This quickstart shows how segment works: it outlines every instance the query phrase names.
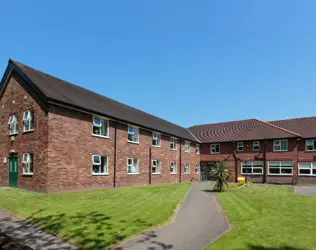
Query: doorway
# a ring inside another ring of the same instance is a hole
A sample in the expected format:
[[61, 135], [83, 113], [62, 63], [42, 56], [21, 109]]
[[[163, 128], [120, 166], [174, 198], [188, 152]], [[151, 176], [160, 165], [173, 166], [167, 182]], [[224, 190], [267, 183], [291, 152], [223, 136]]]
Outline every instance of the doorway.
[[10, 188], [11, 187], [17, 187], [18, 181], [18, 154], [16, 153], [13, 153], [9, 154], [9, 161], [8, 168], [9, 175], [8, 173], [9, 178], [8, 183]]

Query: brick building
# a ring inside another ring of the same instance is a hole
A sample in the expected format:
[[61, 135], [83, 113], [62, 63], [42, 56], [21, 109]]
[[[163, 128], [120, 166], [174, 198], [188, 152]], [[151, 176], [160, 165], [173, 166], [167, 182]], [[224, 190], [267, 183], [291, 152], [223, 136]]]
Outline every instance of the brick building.
[[[316, 182], [316, 117], [310, 117], [266, 122], [255, 119], [192, 126], [187, 129], [57, 78], [10, 59], [1, 82], [0, 93], [0, 186], [13, 186], [45, 192], [54, 192], [67, 190], [142, 185], [207, 179], [210, 168], [218, 161], [224, 161], [229, 169], [232, 181], [236, 181], [238, 176], [246, 175], [251, 181], [262, 183], [281, 183], [292, 184]], [[200, 163], [203, 171], [200, 177]]]
[[237, 176], [247, 176], [251, 181], [261, 183], [272, 183], [293, 184], [316, 183], [316, 117], [307, 117], [292, 119], [266, 122], [255, 119], [217, 123], [193, 126], [188, 129], [200, 140], [201, 158], [202, 178], [207, 178], [207, 173], [214, 163], [218, 161], [225, 161], [226, 165], [229, 169], [231, 174], [231, 181], [237, 181]]
[[13, 186], [45, 192], [52, 192], [79, 189], [114, 187], [160, 183], [179, 182], [199, 179], [199, 164], [200, 160], [198, 140], [187, 129], [100, 95], [39, 71], [15, 61], [10, 60], [1, 82], [0, 97], [0, 122], [1, 126], [0, 167], [0, 186]]

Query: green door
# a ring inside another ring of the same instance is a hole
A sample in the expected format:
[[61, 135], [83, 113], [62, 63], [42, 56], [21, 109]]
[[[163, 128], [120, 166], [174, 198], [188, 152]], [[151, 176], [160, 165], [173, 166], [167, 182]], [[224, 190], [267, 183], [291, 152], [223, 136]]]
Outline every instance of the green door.
[[9, 155], [9, 187], [15, 187], [17, 186], [18, 178], [18, 155], [17, 153], [13, 153]]

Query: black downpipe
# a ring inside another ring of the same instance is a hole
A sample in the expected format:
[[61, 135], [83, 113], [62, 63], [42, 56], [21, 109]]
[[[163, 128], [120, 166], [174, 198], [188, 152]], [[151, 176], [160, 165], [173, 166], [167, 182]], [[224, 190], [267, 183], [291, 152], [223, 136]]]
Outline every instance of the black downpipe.
[[179, 164], [180, 162], [179, 171], [179, 183], [183, 182], [182, 181], [182, 175], [181, 177], [182, 171], [182, 143], [180, 139], [180, 157]]
[[151, 177], [152, 179], [152, 149], [150, 146], [149, 151], [149, 185], [151, 185], [152, 181]]
[[117, 151], [117, 122], [115, 122], [115, 126], [114, 141], [114, 174], [113, 185], [115, 189], [116, 186], [116, 159], [117, 155], [116, 157]]
[[233, 148], [235, 163], [235, 183], [239, 182], [238, 181], [238, 158], [235, 153], [235, 142], [233, 142]]
[[266, 172], [267, 174], [267, 158], [266, 160], [267, 156], [266, 158], [267, 152], [267, 141], [265, 138], [264, 142], [264, 146], [263, 159], [264, 163], [263, 176], [263, 183], [266, 183], [267, 181], [266, 176], [267, 176]]

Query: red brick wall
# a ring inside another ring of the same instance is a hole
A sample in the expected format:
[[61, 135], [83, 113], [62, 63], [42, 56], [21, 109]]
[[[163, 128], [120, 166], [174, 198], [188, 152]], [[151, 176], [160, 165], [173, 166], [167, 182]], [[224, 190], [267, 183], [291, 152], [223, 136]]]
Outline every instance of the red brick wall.
[[[305, 151], [305, 147], [306, 141], [305, 139], [301, 139], [303, 140], [299, 141], [298, 150], [298, 157], [297, 162], [316, 162], [316, 151], [308, 152], [310, 151]], [[301, 184], [316, 184], [316, 177], [314, 176], [298, 176], [298, 183]]]
[[[41, 191], [46, 191], [47, 165], [47, 117], [45, 113], [42, 109], [32, 97], [21, 85], [21, 79], [13, 73], [9, 80], [9, 83], [0, 100], [0, 122], [1, 126], [0, 139], [0, 186], [8, 186], [8, 157], [10, 152], [18, 153], [18, 187], [28, 189], [35, 189]], [[35, 126], [35, 130], [32, 132], [23, 133], [23, 112], [31, 108], [34, 112]], [[22, 167], [22, 157], [23, 153], [33, 153], [33, 162], [34, 172], [33, 176], [23, 176]], [[19, 133], [13, 142], [10, 141], [8, 125], [8, 122], [10, 115], [18, 112], [19, 129]], [[4, 163], [4, 158], [7, 158], [7, 163]]]

